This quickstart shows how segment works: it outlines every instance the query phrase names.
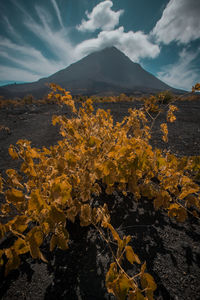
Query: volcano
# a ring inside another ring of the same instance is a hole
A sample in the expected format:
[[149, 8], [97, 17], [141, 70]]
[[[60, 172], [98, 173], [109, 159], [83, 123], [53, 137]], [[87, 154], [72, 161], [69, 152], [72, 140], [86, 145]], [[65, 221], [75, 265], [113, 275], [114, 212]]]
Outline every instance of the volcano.
[[148, 94], [158, 92], [165, 90], [171, 90], [173, 93], [177, 91], [160, 80], [150, 73], [144, 70], [139, 64], [132, 61], [123, 53], [114, 47], [110, 47], [92, 53], [80, 60], [46, 78], [43, 78], [34, 83], [14, 84], [0, 87], [0, 95], [8, 98], [21, 97], [32, 94], [35, 98], [40, 98], [46, 95], [50, 90], [48, 86], [49, 83], [55, 83], [71, 92], [72, 95], [115, 95], [120, 93], [133, 94], [142, 94], [146, 93]]

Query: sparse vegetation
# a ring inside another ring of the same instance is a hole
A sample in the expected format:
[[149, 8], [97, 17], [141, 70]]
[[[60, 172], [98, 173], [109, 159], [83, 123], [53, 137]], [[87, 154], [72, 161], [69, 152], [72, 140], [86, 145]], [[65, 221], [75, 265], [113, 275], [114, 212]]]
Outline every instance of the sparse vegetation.
[[[1, 266], [5, 266], [5, 275], [19, 267], [21, 255], [29, 252], [34, 259], [38, 258], [47, 261], [41, 250], [42, 244], [50, 240], [49, 250], [53, 252], [56, 247], [64, 250], [68, 250], [70, 238], [67, 225], [78, 219], [81, 227], [88, 226], [93, 226], [108, 246], [112, 255], [112, 260], [106, 276], [106, 285], [108, 292], [114, 294], [117, 299], [153, 299], [156, 286], [154, 279], [146, 270], [146, 265], [134, 251], [129, 235], [120, 236], [111, 223], [111, 216], [106, 203], [95, 205], [93, 196], [103, 193], [104, 189], [107, 195], [111, 195], [115, 189], [126, 195], [132, 192], [135, 202], [145, 198], [152, 202], [156, 211], [160, 209], [165, 210], [170, 218], [174, 218], [179, 222], [184, 222], [190, 214], [199, 219], [200, 201], [199, 174], [199, 157], [188, 157], [178, 158], [173, 154], [157, 149], [153, 150], [149, 142], [151, 135], [151, 127], [148, 123], [147, 114], [154, 121], [160, 111], [162, 104], [168, 105], [168, 109], [165, 122], [161, 126], [163, 142], [167, 142], [168, 128], [167, 124], [175, 121], [176, 106], [171, 104], [172, 96], [168, 94], [161, 96], [153, 96], [149, 99], [145, 99], [144, 106], [140, 109], [129, 110], [129, 115], [121, 122], [114, 125], [111, 113], [100, 109], [95, 113], [93, 107], [91, 98], [84, 101], [78, 110], [69, 93], [56, 85], [52, 85], [52, 91], [44, 102], [49, 101], [70, 107], [73, 114], [73, 119], [68, 119], [64, 116], [54, 116], [52, 121], [54, 125], [59, 124], [62, 138], [55, 146], [40, 149], [31, 147], [30, 141], [20, 140], [9, 148], [9, 154], [14, 159], [18, 159], [22, 162], [20, 172], [10, 168], [6, 172], [7, 178], [0, 177], [0, 190], [4, 198], [4, 202], [1, 206], [1, 219], [0, 232], [2, 238], [11, 233], [13, 237], [12, 244], [0, 250]], [[125, 268], [127, 264], [132, 265], [135, 273], [130, 275]], [[26, 104], [35, 100], [29, 97]], [[199, 89], [197, 84], [193, 90]]]

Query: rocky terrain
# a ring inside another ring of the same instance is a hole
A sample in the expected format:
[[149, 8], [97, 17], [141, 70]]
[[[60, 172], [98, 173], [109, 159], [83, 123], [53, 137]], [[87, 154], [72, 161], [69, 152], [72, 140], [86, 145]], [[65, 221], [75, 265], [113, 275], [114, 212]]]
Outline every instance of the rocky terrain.
[[[138, 204], [133, 201], [133, 197], [129, 193], [126, 197], [116, 192], [112, 196], [102, 195], [94, 201], [107, 201], [112, 217], [111, 222], [120, 234], [132, 235], [132, 247], [143, 262], [147, 261], [147, 270], [155, 279], [158, 286], [154, 299], [195, 300], [200, 299], [200, 222], [192, 217], [182, 224], [169, 219], [164, 212], [155, 212], [150, 202], [143, 200]], [[31, 259], [27, 254], [23, 257], [21, 266], [18, 270], [11, 272], [6, 279], [1, 272], [0, 289], [0, 298], [4, 300], [19, 299], [35, 300], [64, 299], [92, 300], [97, 299], [114, 299], [112, 295], [107, 294], [104, 282], [105, 276], [110, 260], [110, 254], [102, 239], [98, 236], [93, 228], [81, 228], [78, 222], [69, 226], [71, 240], [69, 250], [64, 252], [59, 249], [50, 254], [45, 244], [42, 251], [48, 260], [47, 264], [40, 261]], [[3, 175], [7, 168], [17, 168], [20, 164], [9, 157], [8, 148], [10, 144], [15, 144], [19, 138], [32, 140], [32, 145], [36, 147], [49, 146], [54, 144], [60, 139], [59, 128], [51, 125], [51, 119], [53, 114], [65, 114], [70, 117], [68, 109], [49, 104], [50, 105], [30, 105], [23, 107], [7, 107], [0, 110], [0, 124], [10, 128], [0, 130], [0, 171]], [[189, 155], [200, 155], [200, 101], [184, 101], [178, 103], [179, 110], [176, 114], [177, 121], [169, 126], [169, 144], [162, 142], [159, 130], [159, 124], [165, 120], [162, 113], [155, 123], [151, 143], [153, 147], [169, 149], [178, 156]], [[120, 103], [103, 103], [95, 104], [95, 108], [111, 109], [115, 121], [121, 121], [128, 111], [128, 107], [141, 107], [141, 102], [122, 102]]]

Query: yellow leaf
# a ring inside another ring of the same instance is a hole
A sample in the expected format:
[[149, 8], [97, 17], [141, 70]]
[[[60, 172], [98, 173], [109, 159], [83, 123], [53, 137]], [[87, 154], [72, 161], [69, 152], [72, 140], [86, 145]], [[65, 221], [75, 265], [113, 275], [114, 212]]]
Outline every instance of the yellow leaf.
[[108, 223], [107, 226], [111, 231], [112, 235], [115, 240], [119, 242], [120, 240], [121, 242], [121, 240], [117, 232], [116, 231], [110, 223]]
[[144, 185], [140, 185], [140, 189], [142, 196], [147, 197], [149, 199], [151, 199], [155, 197], [155, 192], [152, 186], [148, 184], [142, 184]]
[[50, 227], [48, 223], [47, 222], [43, 222], [42, 226], [42, 230], [46, 235], [49, 234], [50, 230]]
[[175, 203], [173, 204], [171, 204], [168, 209], [168, 215], [171, 217], [176, 217], [178, 221], [182, 222], [183, 220], [184, 222], [187, 217], [187, 214], [185, 209], [180, 206], [179, 204]]
[[187, 187], [189, 188], [183, 188], [181, 194], [179, 195], [179, 199], [183, 200], [181, 199], [183, 199], [190, 194], [191, 194], [195, 193], [199, 191], [199, 187], [191, 188]]
[[35, 240], [32, 238], [30, 238], [29, 241], [30, 252], [31, 256], [35, 259], [40, 257], [40, 252], [39, 247], [35, 244]]
[[14, 243], [14, 245], [13, 246], [17, 254], [19, 254], [19, 255], [27, 253], [29, 250], [29, 246], [27, 242], [21, 238], [18, 238]]
[[141, 264], [139, 257], [135, 254], [131, 246], [126, 246], [125, 249], [126, 253], [126, 257], [128, 261], [132, 264], [135, 262], [139, 264]]
[[7, 276], [10, 271], [18, 268], [20, 264], [20, 259], [18, 255], [17, 254], [14, 249], [10, 248], [8, 249], [5, 250], [6, 257], [7, 255], [8, 260], [5, 267], [5, 276]]
[[85, 204], [81, 206], [80, 221], [80, 225], [83, 226], [87, 226], [91, 224], [92, 218], [92, 210], [89, 204]]
[[[183, 186], [184, 186], [191, 183], [192, 182], [190, 178], [187, 176], [182, 176], [180, 180], [180, 184]], [[182, 166], [183, 169], [185, 166]]]
[[7, 215], [8, 215], [11, 209], [10, 210], [10, 205], [7, 203], [1, 205], [1, 210], [2, 214]]
[[105, 192], [107, 193], [105, 194], [112, 195], [112, 193], [113, 193], [115, 189], [114, 186], [107, 186]]
[[23, 233], [26, 229], [28, 225], [29, 220], [28, 219], [25, 215], [21, 215], [23, 216], [17, 216], [12, 220], [8, 223], [9, 225], [10, 230], [14, 232], [18, 232]]
[[93, 187], [92, 192], [97, 196], [99, 196], [100, 195], [102, 190], [99, 184], [97, 183], [95, 183]]
[[169, 206], [169, 210], [176, 209], [174, 210], [178, 210], [180, 207], [181, 206], [176, 203], [174, 203]]
[[35, 171], [34, 167], [30, 167], [29, 170], [29, 174], [34, 177], [38, 176], [37, 175], [36, 171]]
[[161, 126], [160, 124], [161, 130], [163, 133], [164, 134], [162, 138], [164, 142], [168, 142], [168, 128], [166, 123], [162, 123]]
[[15, 150], [13, 145], [10, 145], [9, 150], [8, 148], [9, 153], [12, 158], [13, 160], [14, 158], [14, 160], [19, 158], [19, 157], [16, 151]]
[[30, 146], [31, 142], [25, 139], [19, 139], [16, 144], [22, 146], [24, 148]]
[[116, 299], [125, 300], [127, 295], [128, 295], [128, 292], [131, 286], [129, 279], [123, 274], [118, 278], [118, 281], [117, 279], [114, 286], [113, 284], [113, 289], [115, 293], [115, 296], [118, 298]]
[[200, 89], [200, 83], [196, 83], [195, 86], [192, 87], [192, 92], [195, 92], [196, 90], [199, 91]]
[[37, 245], [40, 246], [42, 244], [43, 240], [43, 234], [41, 230], [39, 230], [34, 233], [34, 238]]
[[6, 172], [7, 176], [11, 178], [17, 175], [17, 174], [16, 170], [12, 169], [7, 169]]
[[53, 251], [56, 246], [62, 250], [66, 250], [68, 249], [69, 235], [68, 231], [64, 228], [61, 226], [56, 229], [56, 233], [52, 235], [52, 237], [50, 243], [50, 251]]
[[9, 227], [0, 223], [0, 239], [1, 239], [6, 236], [4, 235], [9, 231]]
[[113, 282], [117, 277], [118, 276], [117, 269], [117, 264], [114, 262], [110, 264], [110, 267], [106, 275], [106, 284], [108, 291], [108, 292], [112, 292], [113, 291], [109, 291], [109, 284]]
[[158, 157], [157, 160], [158, 167], [161, 169], [161, 168], [165, 167], [167, 163], [165, 158], [161, 157]]
[[57, 244], [58, 248], [60, 248], [62, 250], [66, 250], [68, 249], [69, 235], [68, 231], [64, 228], [62, 227], [57, 234]]
[[60, 118], [59, 117], [54, 115], [52, 118], [52, 125], [55, 126], [58, 122], [59, 124]]
[[159, 191], [155, 199], [154, 200], [154, 206], [155, 210], [157, 210], [161, 207], [167, 208], [169, 206], [171, 199], [171, 197], [167, 191], [162, 191], [164, 190], [160, 191]]
[[131, 240], [131, 236], [129, 234], [128, 236], [124, 236], [123, 240], [125, 240], [125, 245], [127, 245]]
[[91, 136], [88, 143], [89, 145], [89, 147], [95, 147], [95, 145], [98, 149], [99, 148], [102, 142], [102, 141], [94, 136]]
[[4, 253], [4, 251], [0, 249], [0, 267], [2, 267], [4, 263], [4, 261], [2, 257]]
[[52, 197], [54, 202], [59, 204], [62, 205], [66, 205], [66, 204], [71, 198], [71, 193], [72, 187], [69, 183], [66, 176], [61, 176], [55, 179], [53, 184], [51, 188], [51, 197]]
[[30, 197], [28, 201], [28, 210], [30, 214], [33, 212], [37, 214], [37, 213], [41, 213], [40, 212], [45, 205], [45, 203], [40, 194], [40, 193], [39, 189], [34, 190], [36, 191], [32, 191]]
[[57, 236], [54, 234], [53, 234], [50, 241], [50, 251], [53, 251], [57, 244]]
[[167, 121], [170, 122], [174, 122], [176, 119], [175, 114], [174, 116], [173, 112], [178, 110], [178, 108], [176, 106], [172, 105], [170, 105], [169, 108], [167, 115]]
[[3, 191], [3, 180], [0, 174], [0, 193], [4, 192]]
[[24, 202], [25, 199], [22, 191], [18, 190], [14, 188], [13, 189], [6, 191], [5, 196], [6, 194], [6, 199], [8, 203], [13, 203], [14, 205], [20, 203]]
[[11, 180], [13, 185], [22, 189], [25, 187], [19, 182], [19, 181], [17, 177], [13, 177]]
[[91, 193], [89, 189], [85, 190], [83, 190], [80, 195], [81, 197], [82, 202], [87, 202], [90, 198]]
[[178, 211], [177, 217], [177, 221], [182, 222], [184, 222], [187, 218], [187, 212], [185, 208], [181, 207], [180, 208]]
[[131, 292], [129, 294], [128, 300], [147, 300], [147, 298], [143, 296], [139, 290], [135, 290], [137, 291]]
[[110, 174], [110, 170], [107, 163], [106, 162], [103, 166], [103, 173], [106, 177], [107, 176]]
[[198, 206], [198, 202], [196, 201], [198, 201], [196, 197], [196, 196], [190, 194], [190, 195], [187, 196], [185, 200], [186, 200], [186, 204], [187, 208], [190, 208], [192, 206], [196, 206], [196, 203]]
[[51, 232], [55, 228], [57, 224], [63, 224], [63, 226], [65, 225], [66, 221], [66, 217], [63, 211], [59, 209], [52, 205], [49, 211], [48, 217], [46, 221], [49, 224]]
[[36, 148], [31, 148], [29, 151], [30, 156], [33, 158], [38, 158], [39, 157], [39, 153], [38, 153]]
[[74, 223], [76, 215], [77, 215], [78, 211], [77, 207], [75, 206], [70, 207], [67, 211], [67, 217], [70, 221]]
[[141, 284], [143, 289], [147, 289], [146, 288], [152, 291], [155, 291], [157, 288], [157, 286], [155, 282], [153, 277], [148, 273], [144, 273], [141, 278]]
[[193, 210], [192, 213], [194, 217], [199, 218], [199, 216], [197, 212], [198, 211]]
[[40, 251], [39, 247], [40, 247], [43, 241], [43, 234], [40, 228], [38, 227], [33, 227], [28, 233], [26, 237], [26, 241], [28, 244], [30, 249], [30, 253], [33, 258], [39, 258], [46, 262], [46, 260]]
[[146, 268], [146, 261], [141, 267], [141, 273], [140, 271], [141, 275], [142, 277]]

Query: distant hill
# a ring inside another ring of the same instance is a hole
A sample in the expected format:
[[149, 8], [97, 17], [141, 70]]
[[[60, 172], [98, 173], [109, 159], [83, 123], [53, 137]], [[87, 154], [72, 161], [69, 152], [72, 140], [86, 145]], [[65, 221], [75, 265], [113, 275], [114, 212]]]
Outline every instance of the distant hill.
[[153, 93], [165, 90], [170, 90], [173, 92], [178, 92], [178, 90], [172, 88], [145, 70], [137, 63], [132, 62], [129, 58], [115, 47], [110, 47], [93, 53], [85, 57], [79, 61], [56, 73], [46, 78], [41, 79], [36, 82], [23, 84], [14, 84], [0, 87], [0, 95], [6, 98], [23, 97], [31, 93], [35, 98], [40, 98], [49, 93], [48, 83], [56, 83], [72, 93], [72, 95], [115, 95], [120, 93], [133, 94]]

